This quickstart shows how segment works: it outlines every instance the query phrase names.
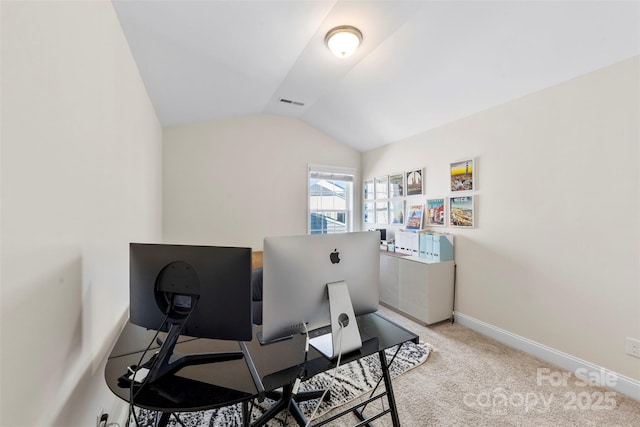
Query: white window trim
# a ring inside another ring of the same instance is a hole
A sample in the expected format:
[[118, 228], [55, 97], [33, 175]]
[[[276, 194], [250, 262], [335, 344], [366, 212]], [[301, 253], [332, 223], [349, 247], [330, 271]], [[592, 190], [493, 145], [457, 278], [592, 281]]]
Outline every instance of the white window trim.
[[353, 177], [350, 193], [348, 198], [351, 203], [347, 210], [348, 211], [347, 220], [347, 231], [355, 231], [355, 225], [354, 221], [355, 215], [355, 206], [356, 200], [355, 196], [357, 189], [356, 190], [357, 176], [357, 169], [355, 168], [336, 166], [313, 164], [308, 164], [307, 177], [307, 181], [306, 185], [307, 189], [307, 234], [311, 234], [311, 226], [310, 187], [309, 185], [312, 172], [316, 173], [320, 172], [321, 173], [341, 175], [349, 175]]

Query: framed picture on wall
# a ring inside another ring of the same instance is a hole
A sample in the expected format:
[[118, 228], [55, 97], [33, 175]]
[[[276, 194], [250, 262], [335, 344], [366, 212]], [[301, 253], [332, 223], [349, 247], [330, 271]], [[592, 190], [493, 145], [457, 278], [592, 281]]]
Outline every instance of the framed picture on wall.
[[450, 189], [452, 192], [463, 191], [469, 191], [474, 190], [474, 163], [473, 158], [456, 162], [450, 164]]
[[382, 199], [388, 199], [388, 194], [389, 176], [383, 176], [375, 178], [375, 200]]
[[368, 180], [363, 181], [363, 196], [364, 200], [373, 200], [375, 196], [374, 189], [374, 182], [373, 178]]
[[363, 203], [363, 217], [364, 223], [374, 223], [375, 221], [375, 204], [372, 202], [367, 202]]
[[387, 202], [376, 202], [375, 205], [375, 218], [376, 216], [375, 222], [378, 224], [387, 224], [388, 222], [388, 206]]
[[389, 198], [395, 198], [404, 196], [404, 174], [400, 173], [400, 174], [389, 175]]
[[404, 200], [400, 200], [396, 201], [389, 201], [389, 223], [391, 224], [400, 225], [404, 224], [404, 204], [405, 206]]
[[365, 200], [372, 200], [374, 199], [376, 195], [375, 190], [373, 184], [373, 179], [366, 179], [362, 184], [362, 194]]
[[474, 195], [468, 195], [464, 196], [450, 197], [449, 210], [449, 222], [451, 227], [458, 227], [473, 228], [475, 224], [474, 205]]
[[426, 205], [425, 220], [425, 226], [445, 226], [447, 218], [446, 211], [446, 207], [445, 198], [436, 198], [432, 199], [427, 199]]
[[423, 179], [424, 171], [421, 169], [415, 170], [405, 173], [406, 179], [406, 196], [417, 195], [422, 195], [424, 188], [423, 184], [424, 180]]
[[422, 204], [412, 204], [407, 208], [406, 221], [406, 229], [413, 229], [417, 230], [422, 229], [422, 221], [423, 217], [424, 205]]

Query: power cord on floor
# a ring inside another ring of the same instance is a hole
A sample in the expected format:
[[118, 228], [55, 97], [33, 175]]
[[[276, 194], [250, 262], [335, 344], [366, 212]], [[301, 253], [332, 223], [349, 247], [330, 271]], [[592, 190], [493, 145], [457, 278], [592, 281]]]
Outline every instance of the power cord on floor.
[[108, 414], [105, 413], [101, 415], [99, 421], [98, 419], [97, 427], [120, 427], [120, 423], [114, 422], [109, 423], [108, 420]]

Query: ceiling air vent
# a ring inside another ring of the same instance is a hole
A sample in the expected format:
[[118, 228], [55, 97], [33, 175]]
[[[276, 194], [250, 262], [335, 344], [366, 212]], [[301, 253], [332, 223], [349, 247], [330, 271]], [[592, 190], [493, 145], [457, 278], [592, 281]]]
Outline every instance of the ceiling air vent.
[[280, 98], [280, 102], [293, 105], [300, 106], [304, 106], [304, 103], [302, 102], [292, 100], [283, 98]]

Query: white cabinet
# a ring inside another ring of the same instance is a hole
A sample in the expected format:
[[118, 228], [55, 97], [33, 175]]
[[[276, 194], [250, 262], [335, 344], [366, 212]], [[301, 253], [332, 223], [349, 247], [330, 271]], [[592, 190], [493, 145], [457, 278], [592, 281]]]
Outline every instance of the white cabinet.
[[428, 261], [415, 256], [399, 256], [393, 253], [380, 252], [380, 301], [387, 306], [402, 312], [426, 324], [432, 324], [452, 317], [454, 300], [454, 261]]
[[380, 288], [379, 295], [380, 301], [392, 307], [399, 308], [399, 258], [394, 256], [388, 256], [380, 255], [380, 274], [379, 278], [380, 284]]

